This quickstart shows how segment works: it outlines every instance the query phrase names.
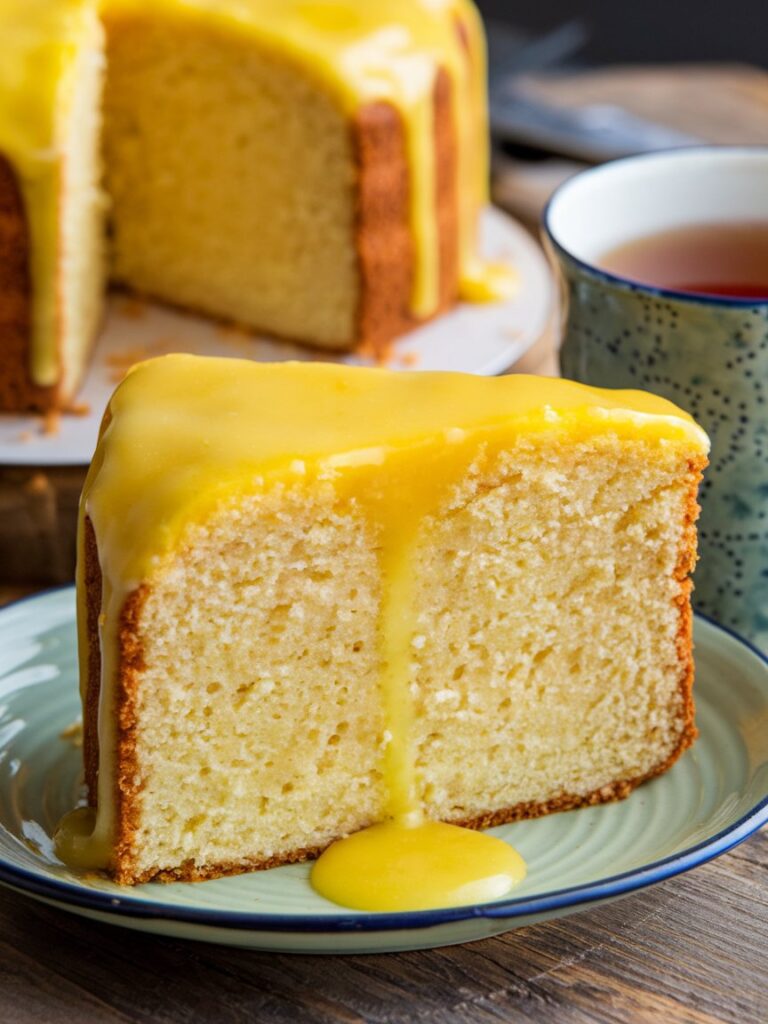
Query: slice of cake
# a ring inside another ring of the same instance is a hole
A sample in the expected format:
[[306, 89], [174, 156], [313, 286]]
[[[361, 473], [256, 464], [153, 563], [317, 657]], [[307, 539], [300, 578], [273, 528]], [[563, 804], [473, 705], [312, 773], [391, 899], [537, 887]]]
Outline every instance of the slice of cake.
[[136, 366], [112, 397], [81, 503], [78, 599], [86, 774], [91, 806], [61, 831], [60, 850], [73, 863], [106, 866], [119, 882], [205, 878], [308, 858], [338, 837], [384, 819], [421, 811], [429, 818], [481, 827], [626, 796], [638, 783], [668, 768], [694, 739], [689, 575], [695, 560], [696, 491], [707, 452], [707, 438], [686, 414], [664, 400], [638, 392], [605, 392], [562, 380], [391, 372], [312, 364], [272, 364], [171, 355]]
[[[100, 143], [103, 149], [109, 208], [110, 277], [144, 294], [279, 336], [343, 351], [362, 345], [379, 351], [398, 335], [452, 305], [464, 284], [468, 297], [488, 297], [488, 277], [476, 257], [478, 215], [487, 198], [487, 133], [484, 35], [472, 0], [341, 0], [313, 3], [298, 0], [59, 0], [0, 0], [0, 322], [4, 344], [0, 364], [0, 409], [60, 407], [70, 399], [84, 368], [98, 318], [103, 287]], [[104, 132], [100, 138], [102, 64]]]

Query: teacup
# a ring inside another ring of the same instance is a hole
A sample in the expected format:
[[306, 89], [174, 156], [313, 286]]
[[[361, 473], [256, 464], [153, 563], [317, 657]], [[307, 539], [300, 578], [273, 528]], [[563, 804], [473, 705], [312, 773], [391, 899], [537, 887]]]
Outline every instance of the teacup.
[[561, 366], [563, 375], [592, 385], [616, 388], [641, 388], [665, 396], [690, 412], [711, 436], [712, 451], [701, 494], [700, 561], [696, 571], [694, 602], [697, 608], [768, 649], [768, 301], [691, 294], [634, 282], [599, 268], [603, 255], [642, 237], [689, 225], [768, 220], [768, 148], [699, 147], [626, 158], [580, 173], [557, 189], [544, 214], [545, 240], [561, 271], [564, 314]]

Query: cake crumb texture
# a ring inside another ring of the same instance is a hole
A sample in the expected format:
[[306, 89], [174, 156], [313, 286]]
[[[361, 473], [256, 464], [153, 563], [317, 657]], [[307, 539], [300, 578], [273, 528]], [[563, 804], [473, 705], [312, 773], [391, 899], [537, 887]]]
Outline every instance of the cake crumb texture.
[[104, 139], [107, 186], [111, 199], [113, 277], [145, 294], [287, 337], [311, 340], [323, 347], [344, 348], [354, 343], [359, 274], [353, 240], [355, 209], [353, 138], [346, 113], [309, 70], [276, 55], [249, 37], [199, 24], [171, 8], [123, 12], [106, 10], [108, 79], [105, 92]]
[[[575, 443], [522, 436], [492, 459], [481, 452], [419, 534], [415, 566], [418, 614], [414, 626], [412, 686], [419, 791], [428, 817], [479, 827], [623, 797], [640, 781], [667, 768], [694, 739], [689, 572], [695, 560], [696, 491], [705, 459], [685, 444], [622, 439], [610, 433]], [[386, 738], [379, 685], [379, 615], [382, 589], [375, 526], [328, 483], [294, 483], [225, 501], [202, 522], [189, 526], [175, 549], [127, 599], [121, 619], [117, 796], [118, 841], [113, 873], [119, 882], [205, 878], [308, 858], [339, 837], [383, 818], [386, 804], [381, 761]], [[96, 704], [86, 714], [86, 750], [93, 750]], [[91, 572], [89, 590], [101, 586]]]

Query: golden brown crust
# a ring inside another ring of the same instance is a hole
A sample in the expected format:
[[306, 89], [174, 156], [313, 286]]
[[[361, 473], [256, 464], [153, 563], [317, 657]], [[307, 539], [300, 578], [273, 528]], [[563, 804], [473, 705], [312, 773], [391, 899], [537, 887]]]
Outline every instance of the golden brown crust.
[[694, 742], [699, 734], [694, 721], [695, 711], [693, 688], [695, 671], [693, 653], [693, 616], [691, 604], [691, 593], [693, 585], [690, 575], [694, 570], [697, 559], [697, 537], [696, 524], [700, 511], [697, 497], [703, 472], [709, 462], [705, 455], [688, 460], [688, 490], [683, 511], [682, 538], [673, 578], [679, 583], [679, 590], [674, 600], [679, 612], [676, 647], [681, 674], [680, 679], [680, 689], [682, 701], [682, 726], [680, 745], [658, 772], [665, 771]]
[[100, 692], [101, 656], [98, 626], [102, 600], [102, 580], [95, 534], [90, 518], [86, 517], [84, 524], [84, 542], [82, 555], [84, 559], [85, 601], [88, 644], [87, 659], [87, 674], [83, 715], [83, 747], [85, 782], [88, 792], [88, 801], [91, 806], [96, 806], [97, 800], [99, 749], [98, 730], [98, 712]]
[[[111, 870], [117, 881], [128, 884], [133, 880], [133, 841], [139, 818], [137, 795], [139, 790], [136, 751], [136, 699], [140, 674], [144, 667], [143, 653], [138, 639], [139, 633], [138, 624], [141, 610], [148, 594], [148, 587], [142, 586], [130, 594], [122, 607], [118, 629], [118, 662], [115, 701], [117, 720], [116, 770], [114, 788], [116, 828], [114, 862]], [[84, 524], [85, 594], [88, 638], [87, 676], [83, 720], [83, 749], [85, 778], [90, 806], [97, 806], [99, 753], [98, 716], [101, 685], [101, 655], [98, 624], [102, 609], [102, 577], [95, 534], [91, 521], [87, 516]]]
[[[353, 137], [357, 166], [357, 200], [355, 241], [361, 278], [360, 301], [357, 318], [357, 339], [362, 348], [378, 356], [385, 354], [387, 347], [394, 339], [420, 322], [410, 309], [414, 267], [414, 246], [409, 221], [409, 179], [404, 126], [398, 110], [384, 102], [367, 105], [358, 112], [353, 123]], [[441, 69], [436, 78], [433, 103], [436, 170], [436, 214], [439, 243], [439, 298], [435, 316], [454, 303], [457, 297], [459, 252], [458, 229], [457, 156], [452, 111], [451, 78]]]
[[149, 587], [142, 585], [128, 596], [121, 611], [118, 632], [119, 669], [116, 688], [117, 740], [115, 760], [116, 765], [115, 780], [115, 846], [113, 874], [116, 881], [125, 884], [135, 872], [134, 863], [135, 836], [140, 826], [140, 811], [138, 797], [141, 788], [136, 748], [137, 702], [141, 673], [145, 667], [143, 651], [139, 638], [139, 620], [143, 606], [149, 594]]
[[30, 373], [30, 350], [32, 294], [29, 267], [30, 245], [28, 226], [21, 192], [12, 165], [0, 153], [0, 411], [47, 411], [58, 407], [61, 401], [58, 386], [42, 387], [33, 384]]

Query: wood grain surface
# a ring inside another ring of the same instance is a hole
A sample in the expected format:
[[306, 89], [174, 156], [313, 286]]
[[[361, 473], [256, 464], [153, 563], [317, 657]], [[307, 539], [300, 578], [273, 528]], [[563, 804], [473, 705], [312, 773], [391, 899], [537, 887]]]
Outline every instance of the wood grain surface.
[[557, 71], [532, 75], [523, 79], [523, 88], [535, 98], [573, 108], [594, 104], [608, 104], [620, 107], [636, 115], [695, 136], [704, 142], [725, 145], [768, 145], [768, 75], [764, 70], [746, 65], [691, 64], [680, 65], [616, 65], [574, 73]]

